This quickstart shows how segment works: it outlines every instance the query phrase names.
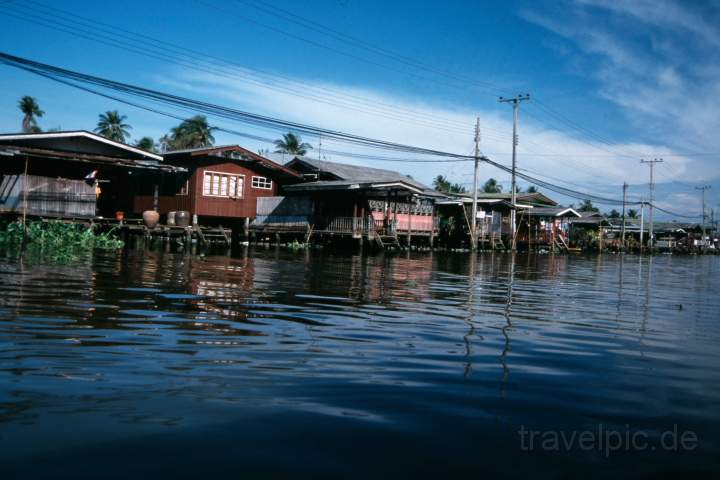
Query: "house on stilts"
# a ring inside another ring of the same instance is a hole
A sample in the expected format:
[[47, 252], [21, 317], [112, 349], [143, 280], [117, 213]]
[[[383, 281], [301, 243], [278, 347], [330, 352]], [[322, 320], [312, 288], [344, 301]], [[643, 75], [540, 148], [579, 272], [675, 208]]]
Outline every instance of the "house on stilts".
[[369, 242], [381, 247], [420, 246], [432, 246], [439, 230], [434, 203], [445, 196], [409, 177], [394, 171], [312, 159], [305, 156], [295, 156], [284, 166], [299, 175], [302, 181], [284, 186], [283, 195], [257, 199], [258, 216], [250, 225], [250, 230], [256, 237], [295, 238], [305, 242], [352, 241], [362, 244]]
[[137, 195], [152, 195], [155, 187], [164, 181], [184, 172], [182, 168], [165, 164], [161, 156], [132, 146], [110, 140], [87, 131], [63, 131], [38, 133], [0, 134], [0, 213], [8, 217], [24, 215], [32, 217], [74, 219], [82, 221], [90, 221], [101, 218], [114, 218], [120, 214], [134, 213], [134, 200]]

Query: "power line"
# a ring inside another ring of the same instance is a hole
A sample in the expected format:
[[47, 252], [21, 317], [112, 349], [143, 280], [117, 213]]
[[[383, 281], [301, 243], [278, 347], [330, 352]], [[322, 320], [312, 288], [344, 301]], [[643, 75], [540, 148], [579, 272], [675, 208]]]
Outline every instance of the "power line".
[[[310, 84], [260, 70], [250, 70], [233, 62], [229, 62], [214, 56], [177, 46], [167, 42], [73, 14], [68, 14], [59, 9], [42, 6], [56, 12], [52, 18], [47, 20], [41, 16], [45, 13], [28, 5], [24, 6], [33, 11], [31, 18], [20, 12], [1, 11], [6, 15], [79, 37], [95, 41], [137, 54], [180, 65], [187, 68], [235, 80], [240, 79], [245, 82], [331, 105], [377, 115], [439, 129], [446, 129], [454, 133], [466, 133], [458, 130], [466, 125], [458, 121], [430, 115], [423, 112], [389, 104], [377, 99], [370, 100], [360, 96], [347, 93], [333, 93]], [[120, 35], [107, 29], [98, 27], [97, 23], [128, 34]], [[259, 81], [251, 76], [261, 74], [267, 81]], [[67, 19], [71, 16], [82, 20]], [[208, 63], [208, 58], [214, 62]], [[38, 5], [43, 5], [27, 0]]]
[[[258, 127], [292, 130], [313, 135], [318, 135], [353, 145], [444, 158], [431, 160], [427, 162], [473, 161], [475, 156], [458, 154], [371, 138], [270, 117], [212, 104], [128, 84], [68, 70], [0, 52], [0, 62], [49, 79], [101, 96], [178, 119], [182, 118], [105, 93], [89, 88], [82, 84], [88, 84], [120, 93], [195, 112], [201, 112], [221, 118], [244, 123]], [[517, 176], [540, 187], [577, 199], [588, 199], [597, 203], [619, 205], [622, 201], [578, 191], [550, 183], [523, 173], [515, 171]], [[481, 161], [511, 174], [513, 169], [485, 157], [481, 157]], [[269, 139], [227, 129], [222, 129], [228, 132], [265, 141]], [[386, 161], [395, 161], [395, 159], [382, 158]]]

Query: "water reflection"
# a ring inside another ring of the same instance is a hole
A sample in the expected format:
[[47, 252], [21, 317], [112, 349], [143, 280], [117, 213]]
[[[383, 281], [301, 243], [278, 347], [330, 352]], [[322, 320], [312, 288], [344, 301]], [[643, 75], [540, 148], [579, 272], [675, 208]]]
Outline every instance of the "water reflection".
[[[9, 259], [0, 260], [0, 422], [5, 458], [36, 454], [56, 444], [81, 445], [103, 432], [111, 439], [138, 434], [174, 431], [272, 415], [319, 415], [313, 422], [318, 432], [342, 419], [371, 423], [384, 435], [429, 435], [440, 424], [457, 439], [508, 437], [520, 423], [549, 427], [558, 422], [579, 426], [598, 421], [655, 429], [659, 418], [690, 425], [719, 426], [720, 366], [717, 282], [718, 260], [712, 257], [694, 258], [613, 256], [601, 257], [501, 254], [475, 256], [427, 254], [360, 256], [311, 251], [243, 250], [233, 257], [136, 250], [66, 266], [32, 265]], [[717, 446], [717, 433], [705, 435], [705, 445]], [[488, 421], [502, 418], [502, 426]]]

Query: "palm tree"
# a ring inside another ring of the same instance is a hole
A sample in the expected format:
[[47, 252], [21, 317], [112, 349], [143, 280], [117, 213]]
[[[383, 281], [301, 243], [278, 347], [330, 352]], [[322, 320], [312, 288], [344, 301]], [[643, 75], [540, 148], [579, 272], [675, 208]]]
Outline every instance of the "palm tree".
[[99, 114], [99, 120], [97, 126], [94, 131], [104, 137], [110, 140], [122, 143], [125, 143], [126, 137], [129, 137], [129, 131], [132, 127], [130, 125], [123, 123], [127, 117], [124, 115], [120, 115], [118, 111], [114, 110], [115, 111], [107, 111], [103, 114]]
[[163, 151], [167, 151], [183, 149], [209, 147], [213, 145], [215, 141], [212, 132], [218, 129], [216, 127], [210, 126], [205, 116], [201, 115], [196, 115], [194, 117], [184, 120], [177, 126], [171, 129], [170, 134], [163, 136], [160, 140], [161, 147]]
[[450, 181], [442, 175], [438, 175], [433, 181], [433, 186], [437, 191], [442, 192], [449, 192], [451, 185]]
[[579, 211], [586, 212], [598, 212], [599, 210], [598, 208], [593, 205], [591, 200], [588, 199], [583, 201], [582, 205], [579, 207]]
[[150, 137], [145, 136], [135, 142], [136, 147], [151, 153], [157, 153], [157, 148], [154, 140]]
[[638, 213], [637, 210], [633, 209], [629, 209], [627, 215], [630, 218], [637, 218]]
[[502, 186], [498, 184], [497, 180], [493, 178], [489, 178], [485, 183], [482, 188], [482, 189], [484, 193], [501, 193], [502, 191]]
[[37, 118], [44, 116], [44, 111], [41, 110], [35, 98], [30, 96], [23, 96], [18, 103], [18, 107], [24, 115], [22, 122], [22, 131], [25, 133], [36, 133], [41, 131], [37, 124]]
[[305, 155], [308, 149], [314, 148], [310, 144], [303, 142], [299, 136], [290, 132], [283, 135], [283, 140], [275, 140], [276, 149], [276, 153], [284, 153], [296, 155]]

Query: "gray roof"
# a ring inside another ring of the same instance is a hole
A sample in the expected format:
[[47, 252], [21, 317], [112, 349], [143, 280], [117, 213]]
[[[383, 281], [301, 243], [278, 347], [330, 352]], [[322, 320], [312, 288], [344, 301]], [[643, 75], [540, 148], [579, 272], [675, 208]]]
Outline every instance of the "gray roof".
[[537, 207], [528, 211], [527, 215], [533, 216], [548, 217], [563, 217], [567, 216], [572, 217], [579, 218], [582, 216], [573, 209], [568, 207]]
[[[435, 196], [445, 196], [444, 195], [404, 174], [395, 171], [383, 169], [312, 159], [305, 156], [295, 156], [285, 165], [287, 166], [294, 161], [299, 161], [304, 163], [310, 167], [322, 172], [331, 174], [340, 180], [355, 184], [373, 184], [382, 183], [401, 182], [422, 191], [423, 194]], [[274, 159], [280, 154], [274, 154], [270, 157]]]
[[110, 140], [95, 133], [83, 130], [9, 134], [0, 134], [0, 145], [10, 145], [41, 149], [53, 150], [91, 155], [99, 155], [137, 160], [145, 160], [157, 162], [164, 160], [161, 156], [127, 144]]
[[[544, 205], [549, 206], [555, 206], [559, 204], [549, 197], [540, 192], [526, 193], [528, 192], [520, 192], [516, 194], [516, 203], [528, 204], [538, 206]], [[478, 199], [493, 199], [506, 200], [510, 201], [512, 197], [511, 193], [494, 193], [478, 192]], [[460, 194], [454, 194], [454, 196], [472, 198], [472, 192]]]

